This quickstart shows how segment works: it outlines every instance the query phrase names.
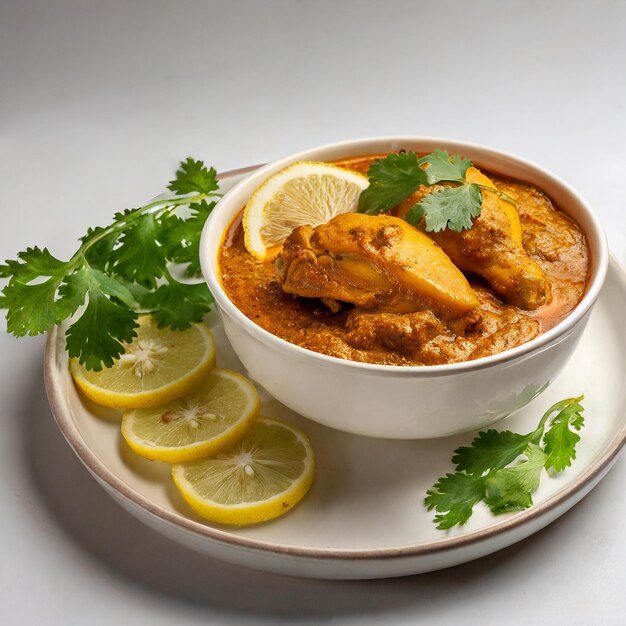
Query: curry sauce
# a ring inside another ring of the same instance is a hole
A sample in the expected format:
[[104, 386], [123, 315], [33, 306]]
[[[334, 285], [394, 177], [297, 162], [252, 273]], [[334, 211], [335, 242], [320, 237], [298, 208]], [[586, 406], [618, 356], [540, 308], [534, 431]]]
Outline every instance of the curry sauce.
[[[219, 264], [223, 286], [230, 299], [252, 321], [273, 334], [299, 346], [327, 355], [356, 361], [389, 365], [430, 365], [460, 362], [498, 353], [526, 342], [557, 324], [573, 309], [583, 296], [590, 271], [590, 258], [583, 231], [568, 216], [554, 207], [548, 197], [538, 188], [523, 182], [489, 174], [498, 189], [515, 198], [522, 228], [522, 245], [528, 256], [540, 266], [549, 281], [550, 297], [545, 304], [532, 311], [527, 311], [502, 301], [484, 279], [467, 272], [466, 276], [479, 301], [477, 308], [453, 319], [442, 319], [429, 310], [400, 313], [376, 311], [345, 304], [334, 313], [318, 299], [297, 297], [283, 292], [273, 258], [259, 262], [245, 249], [241, 213], [227, 232], [219, 252]], [[341, 166], [365, 173], [376, 155], [337, 162]]]

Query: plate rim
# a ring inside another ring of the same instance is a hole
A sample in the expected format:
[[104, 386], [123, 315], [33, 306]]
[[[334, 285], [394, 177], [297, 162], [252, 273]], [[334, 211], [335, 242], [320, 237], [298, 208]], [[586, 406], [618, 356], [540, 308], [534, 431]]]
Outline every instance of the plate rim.
[[[452, 551], [473, 545], [506, 534], [550, 513], [601, 476], [609, 468], [626, 443], [626, 419], [601, 455], [572, 483], [541, 503], [482, 528], [454, 537], [445, 537], [432, 541], [388, 548], [370, 548], [364, 549], [311, 547], [289, 544], [280, 544], [240, 536], [227, 530], [223, 530], [170, 511], [156, 504], [118, 478], [92, 451], [85, 442], [73, 421], [54, 376], [58, 327], [47, 333], [43, 359], [44, 385], [55, 423], [73, 451], [90, 473], [128, 501], [161, 521], [195, 535], [237, 548], [257, 550], [265, 553], [321, 560], [382, 560], [425, 556]], [[609, 273], [615, 273], [626, 288], [626, 272], [614, 256], [610, 254]], [[254, 165], [220, 173], [217, 178], [224, 179], [252, 172], [261, 165]]]

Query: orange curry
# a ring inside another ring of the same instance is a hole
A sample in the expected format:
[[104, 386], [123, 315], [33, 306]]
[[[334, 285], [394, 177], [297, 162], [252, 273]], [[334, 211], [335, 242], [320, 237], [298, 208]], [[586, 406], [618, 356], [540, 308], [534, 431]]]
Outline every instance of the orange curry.
[[[278, 337], [319, 353], [355, 361], [392, 365], [430, 365], [460, 362], [498, 353], [523, 343], [554, 326], [570, 312], [583, 296], [590, 271], [590, 257], [582, 229], [555, 206], [541, 190], [532, 185], [470, 168], [467, 178], [490, 185], [516, 199], [516, 209], [488, 191], [483, 194], [482, 212], [470, 229], [459, 233], [446, 230], [426, 235], [399, 218], [429, 190], [421, 189], [386, 216], [367, 216], [351, 213], [315, 228], [300, 226], [287, 238], [279, 255], [259, 262], [245, 249], [241, 213], [228, 230], [218, 255], [223, 286], [230, 299], [250, 320]], [[430, 285], [420, 289], [419, 298], [412, 290], [423, 267], [438, 267], [440, 276], [428, 276], [435, 290], [429, 297]], [[377, 155], [335, 162], [342, 166], [365, 174]], [[341, 240], [341, 254], [330, 249]], [[446, 267], [437, 261], [442, 254], [446, 258]]]

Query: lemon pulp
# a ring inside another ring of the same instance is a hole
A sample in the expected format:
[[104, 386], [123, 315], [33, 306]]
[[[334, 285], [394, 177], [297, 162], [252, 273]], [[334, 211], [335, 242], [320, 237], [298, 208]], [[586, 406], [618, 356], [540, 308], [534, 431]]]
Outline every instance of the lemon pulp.
[[276, 246], [297, 227], [306, 224], [313, 226], [325, 223], [338, 214], [357, 210], [359, 196], [368, 185], [368, 179], [363, 175], [331, 164], [318, 162], [297, 162], [281, 170], [268, 178], [252, 195], [244, 211], [243, 220], [245, 244], [248, 251], [260, 260], [265, 258], [269, 249]]
[[131, 410], [124, 413], [122, 421], [122, 433], [129, 446], [140, 455], [150, 459], [171, 462], [178, 462], [202, 457], [214, 452], [241, 438], [251, 426], [259, 411], [259, 396], [253, 384], [243, 376], [228, 370], [214, 369], [194, 392], [183, 397], [155, 407]]
[[132, 408], [154, 406], [187, 393], [199, 384], [215, 364], [215, 348], [213, 338], [208, 328], [201, 324], [193, 324], [189, 329], [178, 331], [167, 328], [159, 328], [149, 315], [139, 317], [136, 338], [129, 344], [125, 344], [125, 352], [113, 365], [98, 372], [85, 369], [75, 358], [71, 363], [71, 372], [77, 385], [87, 397], [102, 405], [117, 408]]
[[275, 518], [287, 512], [304, 497], [312, 483], [314, 472], [314, 457], [312, 447], [306, 435], [294, 427], [269, 418], [259, 418], [242, 440], [213, 456], [192, 462], [173, 465], [172, 476], [183, 497], [198, 514], [208, 519], [219, 523], [240, 525], [256, 523]]

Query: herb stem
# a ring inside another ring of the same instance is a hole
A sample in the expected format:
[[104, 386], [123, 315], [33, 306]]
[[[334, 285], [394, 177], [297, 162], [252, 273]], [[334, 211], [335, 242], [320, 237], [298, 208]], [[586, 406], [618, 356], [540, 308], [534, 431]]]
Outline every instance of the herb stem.
[[517, 207], [517, 203], [515, 199], [506, 193], [494, 188], [478, 183], [470, 183], [483, 190], [491, 191], [507, 202], [511, 204], [515, 207]]
[[224, 194], [216, 193], [202, 193], [194, 195], [177, 198], [165, 198], [157, 200], [137, 209], [126, 219], [122, 222], [117, 222], [108, 227], [96, 236], [81, 246], [70, 260], [72, 267], [77, 267], [77, 262], [80, 258], [84, 259], [85, 252], [99, 241], [113, 234], [121, 232], [134, 222], [154, 208], [159, 207], [166, 207], [168, 210], [180, 206], [196, 203], [210, 197], [220, 197]]

